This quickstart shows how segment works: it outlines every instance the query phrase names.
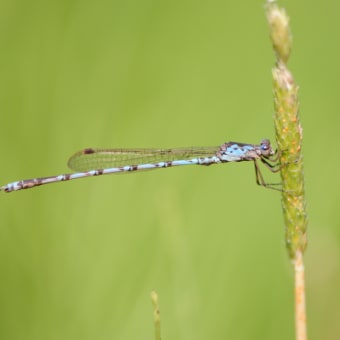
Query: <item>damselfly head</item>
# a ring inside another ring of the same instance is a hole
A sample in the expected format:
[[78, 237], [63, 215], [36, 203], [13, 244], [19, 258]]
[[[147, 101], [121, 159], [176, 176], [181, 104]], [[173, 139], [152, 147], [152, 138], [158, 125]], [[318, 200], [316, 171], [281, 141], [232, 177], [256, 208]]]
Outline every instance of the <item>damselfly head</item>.
[[260, 146], [261, 154], [266, 157], [270, 156], [275, 154], [275, 153], [271, 146], [270, 141], [269, 139], [263, 139], [261, 142]]

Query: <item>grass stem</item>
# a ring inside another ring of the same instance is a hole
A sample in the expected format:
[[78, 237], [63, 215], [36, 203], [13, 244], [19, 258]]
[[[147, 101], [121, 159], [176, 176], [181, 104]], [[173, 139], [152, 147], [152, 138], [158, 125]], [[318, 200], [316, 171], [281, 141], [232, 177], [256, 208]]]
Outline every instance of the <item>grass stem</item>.
[[292, 48], [292, 37], [289, 25], [289, 18], [285, 10], [279, 7], [274, 0], [267, 0], [266, 12], [273, 48], [276, 55], [276, 63], [273, 69], [274, 105], [275, 111], [274, 120], [278, 150], [280, 156], [282, 188], [282, 204], [285, 227], [285, 235], [286, 245], [289, 255], [293, 262], [295, 274], [295, 300], [296, 340], [307, 340], [307, 333], [303, 255], [307, 245], [307, 218], [304, 188], [303, 158], [301, 153], [302, 147], [302, 128], [299, 116], [298, 87], [295, 82], [292, 74], [288, 69], [287, 64]]

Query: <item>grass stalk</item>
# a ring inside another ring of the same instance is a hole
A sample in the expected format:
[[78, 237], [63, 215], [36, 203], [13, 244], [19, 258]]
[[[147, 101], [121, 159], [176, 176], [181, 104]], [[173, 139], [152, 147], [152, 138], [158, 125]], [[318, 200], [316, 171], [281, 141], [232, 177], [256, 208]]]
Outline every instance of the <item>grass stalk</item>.
[[154, 291], [152, 291], [150, 295], [151, 295], [151, 299], [153, 307], [154, 326], [155, 330], [155, 340], [161, 340], [160, 321], [160, 312], [159, 305], [158, 294]]
[[295, 82], [292, 74], [287, 67], [287, 63], [290, 56], [292, 44], [292, 37], [289, 25], [289, 18], [285, 10], [278, 7], [275, 1], [267, 0], [266, 12], [273, 48], [276, 55], [276, 62], [272, 72], [273, 76], [274, 98], [274, 107], [275, 111], [274, 120], [278, 150], [280, 156], [282, 188], [282, 204], [285, 227], [285, 240], [288, 253], [294, 265], [295, 277], [295, 327], [297, 340], [307, 340], [307, 335], [305, 297], [305, 290], [303, 256], [307, 243], [306, 231], [307, 227], [307, 218], [304, 188], [303, 158], [301, 153], [302, 147], [302, 129], [299, 117], [298, 87]]

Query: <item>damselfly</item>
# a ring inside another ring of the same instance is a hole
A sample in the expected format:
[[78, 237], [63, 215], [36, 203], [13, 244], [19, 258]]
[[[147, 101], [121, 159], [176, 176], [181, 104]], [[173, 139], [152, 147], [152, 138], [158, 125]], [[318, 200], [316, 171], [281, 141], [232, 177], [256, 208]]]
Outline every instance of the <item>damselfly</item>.
[[0, 190], [10, 192], [23, 189], [27, 189], [46, 184], [108, 174], [129, 173], [177, 166], [192, 165], [207, 165], [231, 162], [253, 161], [255, 166], [256, 180], [257, 184], [269, 188], [282, 191], [272, 186], [276, 184], [268, 184], [265, 182], [259, 167], [258, 161], [261, 161], [271, 172], [276, 172], [281, 168], [277, 162], [278, 158], [277, 153], [273, 150], [268, 139], [263, 139], [259, 145], [234, 142], [227, 142], [218, 147], [199, 147], [167, 149], [98, 149], [88, 148], [76, 153], [69, 159], [68, 164], [69, 168], [77, 172], [67, 174], [23, 180], [10, 183], [1, 187]]

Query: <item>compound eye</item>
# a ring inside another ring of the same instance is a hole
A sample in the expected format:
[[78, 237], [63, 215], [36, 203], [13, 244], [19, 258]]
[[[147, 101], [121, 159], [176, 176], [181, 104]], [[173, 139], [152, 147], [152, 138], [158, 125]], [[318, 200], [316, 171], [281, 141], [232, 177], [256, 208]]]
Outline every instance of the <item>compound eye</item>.
[[260, 147], [262, 151], [268, 151], [270, 148], [270, 141], [267, 139], [265, 139], [261, 141], [261, 143]]

